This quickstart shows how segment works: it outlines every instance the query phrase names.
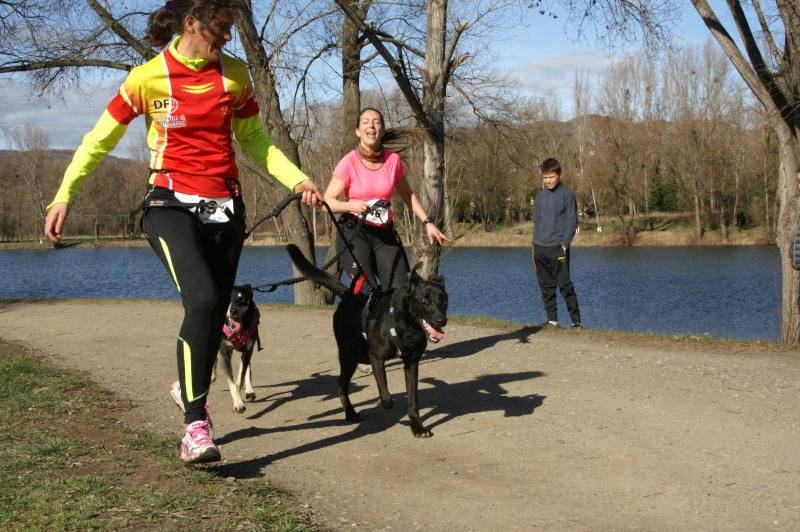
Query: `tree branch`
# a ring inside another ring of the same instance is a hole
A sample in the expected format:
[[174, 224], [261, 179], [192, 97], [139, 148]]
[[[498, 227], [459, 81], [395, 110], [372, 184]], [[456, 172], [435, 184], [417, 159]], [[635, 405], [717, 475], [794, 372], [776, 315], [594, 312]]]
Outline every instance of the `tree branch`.
[[[731, 61], [745, 82], [762, 104], [767, 108], [782, 114], [785, 110], [786, 104], [785, 97], [776, 101], [773, 94], [774, 86], [772, 78], [761, 59], [759, 68], [750, 64], [736, 44], [730, 34], [721, 23], [715, 13], [706, 0], [690, 0], [702, 18], [705, 24]], [[760, 53], [756, 53], [756, 57], [761, 58]], [[755, 42], [751, 41], [751, 46], [755, 46]], [[746, 20], [741, 21], [746, 25]], [[734, 0], [728, 0], [729, 4]]]
[[781, 55], [775, 43], [762, 9], [759, 0], [752, 0], [754, 9], [756, 12], [765, 39], [772, 55], [776, 63], [781, 63]]
[[140, 40], [136, 38], [123, 26], [115, 19], [111, 15], [108, 11], [95, 0], [86, 0], [87, 3], [109, 29], [117, 35], [135, 51], [146, 60], [151, 59], [157, 55], [156, 52], [146, 45]]
[[355, 10], [348, 4], [347, 0], [335, 0], [337, 4], [345, 14], [370, 41], [387, 64], [401, 91], [404, 95], [418, 124], [427, 129], [429, 126], [429, 122], [419, 98], [410, 83], [409, 79], [402, 72], [402, 68], [395, 59], [389, 52], [377, 36], [372, 26], [368, 26]]
[[121, 62], [106, 60], [84, 59], [55, 59], [44, 61], [21, 61], [16, 64], [12, 64], [0, 65], [0, 73], [25, 72], [46, 69], [56, 68], [60, 69], [72, 67], [93, 67], [110, 68], [118, 70], [128, 71], [132, 70], [132, 66]]
[[451, 77], [452, 73], [457, 67], [457, 66], [467, 59], [465, 54], [454, 60], [453, 57], [459, 38], [469, 26], [467, 22], [461, 22], [455, 30], [444, 59], [445, 63], [445, 71], [444, 75], [446, 84]]

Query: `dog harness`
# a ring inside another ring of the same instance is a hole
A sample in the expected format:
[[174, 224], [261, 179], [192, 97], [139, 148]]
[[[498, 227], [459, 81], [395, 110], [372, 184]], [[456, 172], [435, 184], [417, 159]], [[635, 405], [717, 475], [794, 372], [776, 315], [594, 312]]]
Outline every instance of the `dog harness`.
[[388, 322], [390, 337], [393, 342], [403, 356], [414, 354], [409, 351], [412, 346], [407, 344], [403, 344], [397, 332], [397, 315], [395, 305], [395, 294], [400, 293], [402, 298], [401, 292], [396, 292], [392, 296], [392, 302], [391, 300], [388, 316]]
[[[257, 332], [260, 319], [260, 311], [256, 307], [253, 319], [250, 325], [245, 329], [243, 329], [239, 332], [234, 334], [227, 324], [223, 325], [223, 331], [235, 349], [241, 351], [249, 339]], [[260, 338], [258, 338], [258, 350], [261, 350]]]

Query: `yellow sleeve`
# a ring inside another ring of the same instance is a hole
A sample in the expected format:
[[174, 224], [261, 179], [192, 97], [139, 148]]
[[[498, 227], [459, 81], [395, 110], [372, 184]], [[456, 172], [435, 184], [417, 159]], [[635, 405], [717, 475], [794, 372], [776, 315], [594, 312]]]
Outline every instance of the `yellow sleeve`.
[[260, 115], [256, 114], [250, 118], [233, 120], [233, 127], [235, 138], [244, 149], [271, 175], [289, 189], [293, 191], [296, 185], [305, 180], [310, 179], [287, 158], [272, 142], [266, 133]]
[[101, 117], [91, 132], [84, 136], [82, 143], [76, 151], [70, 164], [66, 170], [60, 187], [52, 203], [46, 207], [48, 211], [55, 203], [70, 203], [87, 177], [92, 173], [108, 153], [114, 149], [127, 130], [127, 125], [120, 124], [106, 110]]

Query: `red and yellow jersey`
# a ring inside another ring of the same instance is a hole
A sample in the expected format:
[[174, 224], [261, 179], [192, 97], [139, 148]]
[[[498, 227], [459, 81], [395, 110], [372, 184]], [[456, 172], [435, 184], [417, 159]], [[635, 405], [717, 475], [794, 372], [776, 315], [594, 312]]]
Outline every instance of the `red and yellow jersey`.
[[147, 63], [133, 69], [93, 130], [85, 136], [68, 169], [54, 203], [71, 201], [85, 179], [117, 144], [133, 119], [140, 115], [145, 115], [150, 153], [151, 183], [178, 192], [206, 197], [226, 197], [231, 195], [224, 180], [238, 178], [233, 145], [233, 137], [272, 175], [290, 189], [308, 178], [275, 147], [264, 131], [247, 66], [241, 61], [223, 54], [220, 61], [190, 60], [179, 55], [176, 48], [179, 37], [166, 50]]

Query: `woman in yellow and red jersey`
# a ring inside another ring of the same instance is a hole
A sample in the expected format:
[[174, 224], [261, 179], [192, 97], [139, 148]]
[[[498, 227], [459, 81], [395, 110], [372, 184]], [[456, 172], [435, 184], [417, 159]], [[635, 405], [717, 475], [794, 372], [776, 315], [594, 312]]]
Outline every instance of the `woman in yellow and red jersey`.
[[[60, 241], [69, 205], [85, 179], [117, 144], [134, 118], [144, 114], [147, 128], [151, 170], [143, 224], [148, 241], [168, 271], [180, 293], [185, 311], [177, 345], [178, 379], [172, 385], [171, 394], [184, 413], [184, 431], [180, 459], [193, 464], [220, 460], [207, 410], [211, 374], [222, 335], [223, 323], [236, 275], [243, 242], [245, 215], [233, 146], [233, 138], [273, 176], [291, 190], [303, 193], [303, 202], [318, 207], [322, 196], [316, 185], [281, 153], [266, 136], [246, 64], [223, 53], [222, 49], [232, 38], [235, 0], [171, 0], [151, 15], [147, 40], [156, 47], [168, 47], [152, 60], [133, 69], [93, 130], [86, 135], [67, 170], [46, 218], [45, 233], [55, 244]], [[197, 206], [204, 202], [214, 202], [222, 208], [211, 210]]]

